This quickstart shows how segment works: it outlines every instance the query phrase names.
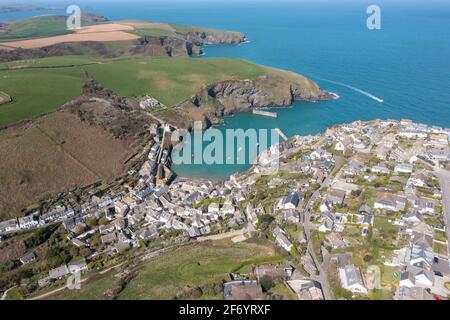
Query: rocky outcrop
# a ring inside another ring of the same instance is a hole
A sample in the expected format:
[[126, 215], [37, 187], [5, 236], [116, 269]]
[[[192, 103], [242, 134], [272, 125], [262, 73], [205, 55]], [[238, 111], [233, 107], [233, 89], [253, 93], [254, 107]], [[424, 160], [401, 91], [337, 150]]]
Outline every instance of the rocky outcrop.
[[198, 46], [208, 45], [215, 44], [238, 44], [244, 42], [246, 39], [244, 34], [237, 32], [226, 32], [211, 30], [212, 31], [189, 32], [185, 34], [186, 41]]
[[[61, 43], [46, 47], [31, 49], [2, 50], [0, 46], [0, 62], [5, 62], [28, 59], [35, 59], [54, 56], [75, 55], [92, 55], [107, 58], [138, 55], [149, 56], [162, 56], [185, 57], [202, 54], [202, 46], [214, 44], [237, 44], [245, 41], [245, 37], [242, 33], [213, 30], [206, 31], [191, 31], [183, 33], [178, 32], [172, 36], [145, 36], [137, 40], [131, 41], [123, 41], [124, 46], [110, 46], [106, 43], [102, 42], [93, 42]], [[85, 22], [93, 23], [107, 21], [106, 17], [87, 14], [82, 16]], [[8, 25], [3, 25], [3, 32], [7, 32]]]
[[253, 80], [231, 80], [221, 81], [207, 86], [201, 90], [193, 97], [162, 113], [161, 117], [165, 119], [169, 122], [179, 127], [191, 129], [194, 121], [202, 121], [204, 128], [206, 128], [213, 124], [218, 124], [223, 122], [222, 116], [233, 114], [239, 112], [249, 112], [255, 108], [263, 108], [288, 107], [292, 105], [295, 100], [308, 101], [313, 102], [322, 100], [333, 99], [332, 95], [322, 91], [316, 83], [302, 76], [289, 73], [280, 73], [271, 73], [257, 77]]

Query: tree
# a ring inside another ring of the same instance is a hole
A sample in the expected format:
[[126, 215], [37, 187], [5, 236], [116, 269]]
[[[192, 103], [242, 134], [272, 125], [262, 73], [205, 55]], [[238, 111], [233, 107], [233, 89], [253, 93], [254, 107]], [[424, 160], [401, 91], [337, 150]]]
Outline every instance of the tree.
[[267, 292], [272, 288], [276, 285], [275, 284], [271, 277], [265, 275], [260, 279], [260, 283], [264, 291]]

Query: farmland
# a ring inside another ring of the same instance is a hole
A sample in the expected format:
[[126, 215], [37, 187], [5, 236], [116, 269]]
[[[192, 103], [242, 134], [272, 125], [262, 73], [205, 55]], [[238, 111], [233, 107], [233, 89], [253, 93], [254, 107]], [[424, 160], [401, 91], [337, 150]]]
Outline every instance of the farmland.
[[103, 64], [89, 65], [85, 69], [106, 86], [120, 95], [130, 97], [141, 96], [148, 93], [166, 105], [171, 106], [190, 97], [204, 86], [216, 81], [234, 78], [244, 79], [253, 78], [266, 72], [262, 67], [245, 61], [234, 59], [193, 59], [175, 58], [156, 57], [152, 58], [134, 58], [112, 62], [112, 64]]
[[14, 98], [14, 102], [1, 106], [0, 111], [0, 127], [45, 113], [55, 110], [66, 102], [78, 96], [81, 92], [81, 80], [82, 74], [80, 69], [76, 68], [67, 68], [63, 69], [36, 69], [5, 71], [0, 71], [0, 87], [11, 96]]
[[[11, 68], [0, 72], [0, 87], [14, 98], [14, 103], [4, 105], [0, 110], [0, 127], [55, 110], [66, 102], [78, 96], [81, 92], [83, 70], [87, 71], [96, 79], [108, 88], [123, 96], [132, 97], [142, 96], [149, 93], [167, 106], [171, 106], [188, 98], [198, 91], [201, 87], [214, 81], [235, 78], [253, 78], [268, 71], [261, 66], [237, 59], [192, 59], [161, 57], [137, 57], [117, 59], [102, 59], [87, 57], [70, 57], [66, 56], [6, 63], [0, 64], [0, 68]], [[57, 68], [44, 68], [57, 65]]]

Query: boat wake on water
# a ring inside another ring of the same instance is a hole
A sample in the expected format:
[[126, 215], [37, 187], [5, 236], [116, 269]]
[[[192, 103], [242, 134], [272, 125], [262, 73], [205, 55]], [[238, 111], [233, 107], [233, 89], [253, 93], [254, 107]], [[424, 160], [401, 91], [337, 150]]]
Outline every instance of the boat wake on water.
[[315, 77], [319, 80], [331, 83], [337, 85], [345, 87], [354, 91], [362, 94], [380, 103], [384, 103], [384, 100], [370, 93], [363, 90], [344, 83], [330, 80], [328, 79], [321, 78]]

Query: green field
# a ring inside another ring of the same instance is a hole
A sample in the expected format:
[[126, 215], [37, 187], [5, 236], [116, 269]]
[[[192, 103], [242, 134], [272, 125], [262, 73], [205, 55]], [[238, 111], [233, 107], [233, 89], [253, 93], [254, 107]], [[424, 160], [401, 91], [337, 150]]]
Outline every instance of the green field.
[[0, 127], [45, 113], [56, 109], [68, 101], [78, 96], [81, 92], [81, 81], [82, 73], [80, 69], [76, 68], [63, 68], [61, 69], [32, 69], [26, 70], [4, 71], [0, 71], [0, 87], [10, 95], [14, 99], [14, 103], [9, 103], [0, 107]]
[[39, 17], [34, 17], [29, 19], [16, 21], [11, 25], [11, 29], [9, 32], [0, 34], [0, 41], [6, 41], [15, 39], [32, 38], [43, 37], [67, 34], [69, 32], [66, 27], [66, 19], [56, 16], [41, 16]]
[[103, 64], [87, 66], [85, 70], [92, 74], [97, 80], [120, 95], [129, 97], [142, 96], [148, 93], [169, 107], [190, 97], [206, 85], [216, 81], [235, 78], [244, 79], [250, 79], [267, 72], [263, 67], [241, 60], [220, 58], [206, 59], [173, 58], [159, 57], [152, 58], [132, 58], [124, 60], [118, 60], [110, 64]]
[[[83, 70], [87, 71], [97, 80], [120, 95], [128, 97], [138, 97], [149, 94], [160, 100], [164, 105], [171, 106], [190, 97], [205, 85], [221, 80], [234, 78], [245, 79], [252, 78], [268, 72], [264, 67], [241, 60], [216, 58], [212, 59], [199, 59], [156, 57], [137, 57], [117, 59], [101, 59], [84, 56], [65, 56], [6, 63], [0, 64], [0, 68], [25, 68], [0, 71], [0, 88], [14, 98], [14, 103], [6, 104], [0, 108], [0, 127], [22, 120], [30, 118], [56, 109], [66, 102], [78, 96], [81, 92]], [[58, 66], [57, 68], [43, 68], [41, 67]]]
[[[255, 264], [269, 263], [275, 260], [279, 261], [282, 257], [278, 256], [270, 243], [259, 243], [245, 242], [234, 245], [229, 239], [212, 243], [202, 243], [180, 248], [147, 262], [140, 270], [138, 274], [126, 287], [120, 294], [119, 299], [170, 299], [181, 289], [186, 286], [196, 287], [220, 282], [224, 280], [229, 280], [228, 274], [237, 269], [247, 262], [255, 261]], [[108, 289], [114, 281], [114, 276], [110, 275], [103, 278], [82, 286], [82, 291], [67, 291], [58, 295], [55, 299], [102, 299], [104, 291]], [[208, 298], [221, 298], [221, 296], [216, 296]]]

